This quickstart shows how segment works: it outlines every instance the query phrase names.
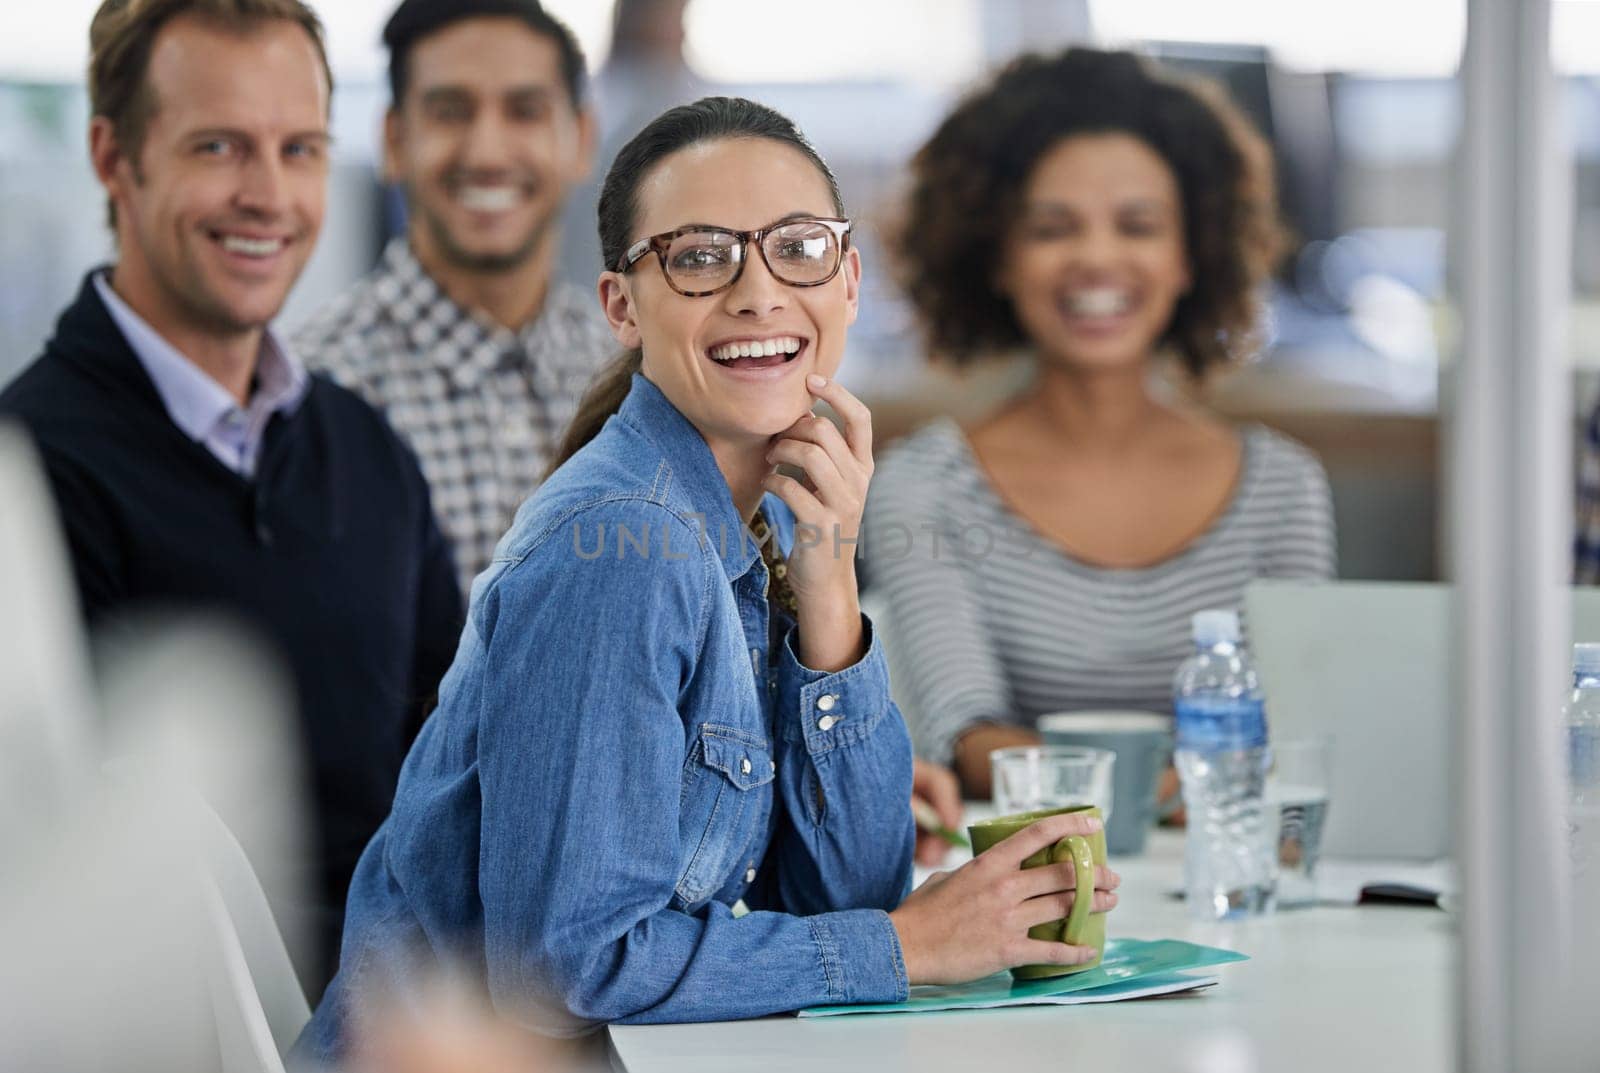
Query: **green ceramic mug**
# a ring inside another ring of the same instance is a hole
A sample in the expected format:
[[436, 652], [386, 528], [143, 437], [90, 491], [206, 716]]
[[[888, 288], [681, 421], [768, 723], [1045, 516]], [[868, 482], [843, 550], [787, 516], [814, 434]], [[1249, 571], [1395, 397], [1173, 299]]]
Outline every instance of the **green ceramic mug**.
[[[1094, 968], [1100, 964], [1106, 941], [1105, 915], [1092, 913], [1096, 868], [1107, 862], [1104, 829], [1090, 836], [1072, 835], [1040, 850], [1023, 861], [1022, 868], [1033, 868], [1069, 860], [1074, 861], [1077, 879], [1076, 896], [1069, 916], [1029, 928], [1029, 938], [1093, 947], [1100, 952], [1092, 961], [1077, 965], [1025, 965], [1010, 970], [1016, 979], [1036, 979], [1070, 974]], [[968, 828], [974, 854], [979, 854], [1045, 817], [1066, 813], [1080, 813], [1100, 820], [1101, 811], [1094, 806], [1082, 805], [1013, 814], [972, 824]]]

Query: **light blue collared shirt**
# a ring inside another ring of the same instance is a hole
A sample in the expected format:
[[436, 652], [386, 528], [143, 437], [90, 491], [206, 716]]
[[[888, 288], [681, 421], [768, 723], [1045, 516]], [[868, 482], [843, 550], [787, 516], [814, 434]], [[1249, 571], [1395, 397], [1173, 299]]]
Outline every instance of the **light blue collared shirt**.
[[106, 272], [98, 272], [92, 277], [99, 296], [154, 385], [171, 420], [189, 437], [204, 446], [229, 469], [247, 478], [253, 477], [265, 430], [274, 413], [293, 414], [309, 388], [309, 377], [304, 367], [269, 328], [263, 335], [252, 394], [247, 407], [241, 408], [231, 394], [173, 346], [121, 299], [110, 286]]

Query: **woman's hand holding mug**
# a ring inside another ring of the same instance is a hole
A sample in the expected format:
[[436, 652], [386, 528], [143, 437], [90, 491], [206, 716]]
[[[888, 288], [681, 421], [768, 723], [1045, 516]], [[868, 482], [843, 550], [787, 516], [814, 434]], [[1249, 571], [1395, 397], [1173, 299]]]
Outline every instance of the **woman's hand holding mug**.
[[[910, 984], [957, 984], [1023, 965], [1080, 965], [1101, 956], [1097, 948], [1030, 938], [1028, 928], [1068, 916], [1076, 899], [1077, 877], [1072, 860], [1026, 869], [1021, 866], [1028, 857], [1070, 836], [1090, 836], [1104, 829], [1099, 818], [1078, 813], [1050, 815], [986, 850], [956, 870], [935, 874], [889, 915], [901, 944]], [[1117, 906], [1120, 877], [1108, 867], [1097, 867], [1092, 912], [1106, 912]]]

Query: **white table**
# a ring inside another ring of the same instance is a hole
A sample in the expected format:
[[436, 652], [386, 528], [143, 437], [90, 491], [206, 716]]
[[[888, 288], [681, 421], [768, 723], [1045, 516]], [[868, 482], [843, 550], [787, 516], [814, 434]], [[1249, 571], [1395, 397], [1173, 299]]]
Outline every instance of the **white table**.
[[1443, 1073], [1454, 1068], [1454, 973], [1457, 960], [1454, 918], [1436, 909], [1403, 907], [1319, 908], [1297, 910], [1235, 925], [1190, 922], [1183, 903], [1167, 896], [1181, 878], [1182, 834], [1156, 831], [1145, 856], [1112, 862], [1124, 878], [1119, 908], [1109, 917], [1110, 934], [1146, 939], [1175, 938], [1246, 952], [1253, 960], [1211, 969], [1222, 984], [1197, 994], [1101, 1005], [800, 1019], [785, 1017], [694, 1025], [616, 1026], [609, 1029], [613, 1063], [631, 1073], [700, 1073], [721, 1069], [772, 1073], [816, 1070], [928, 1073], [1010, 1070], [1218, 1073], [1319, 1073]]

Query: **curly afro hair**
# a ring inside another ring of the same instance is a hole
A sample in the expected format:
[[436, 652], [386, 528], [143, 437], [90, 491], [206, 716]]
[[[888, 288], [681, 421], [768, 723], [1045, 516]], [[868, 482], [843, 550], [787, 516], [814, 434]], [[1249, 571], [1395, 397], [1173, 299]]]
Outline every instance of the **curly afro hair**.
[[1041, 158], [1062, 140], [1077, 135], [1126, 133], [1149, 145], [1171, 167], [1181, 194], [1185, 243], [1194, 285], [1180, 300], [1159, 344], [1175, 350], [1192, 376], [1250, 353], [1256, 345], [1257, 286], [1273, 268], [1283, 244], [1277, 213], [1271, 155], [1264, 140], [1219, 88], [1203, 83], [1183, 84], [1134, 54], [1074, 48], [1053, 56], [1025, 55], [1011, 62], [991, 81], [966, 97], [913, 158], [911, 196], [892, 242], [907, 291], [922, 320], [932, 352], [950, 362], [964, 365], [984, 353], [1012, 348], [1029, 342], [1007, 299], [994, 284], [1029, 176]]

